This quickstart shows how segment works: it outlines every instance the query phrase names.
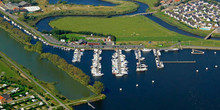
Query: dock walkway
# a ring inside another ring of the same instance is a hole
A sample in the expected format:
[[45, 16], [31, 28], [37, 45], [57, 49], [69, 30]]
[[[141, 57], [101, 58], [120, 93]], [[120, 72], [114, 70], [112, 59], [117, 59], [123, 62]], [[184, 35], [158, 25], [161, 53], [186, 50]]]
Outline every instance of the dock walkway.
[[196, 61], [161, 61], [164, 63], [196, 63]]
[[217, 30], [217, 28], [215, 29], [203, 39], [206, 40], [210, 38], [211, 38], [212, 34]]

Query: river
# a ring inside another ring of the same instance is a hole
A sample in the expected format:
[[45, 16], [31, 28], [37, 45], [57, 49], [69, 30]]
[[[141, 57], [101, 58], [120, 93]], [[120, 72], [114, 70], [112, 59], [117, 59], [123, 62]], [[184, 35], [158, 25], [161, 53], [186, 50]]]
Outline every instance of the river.
[[31, 70], [32, 74], [42, 81], [53, 82], [57, 82], [56, 87], [59, 92], [65, 96], [70, 99], [77, 99], [89, 96], [93, 94], [85, 87], [81, 85], [81, 84], [74, 80], [67, 74], [57, 67], [51, 63], [47, 61], [41, 60], [39, 58], [39, 54], [38, 54], [34, 52], [29, 52], [24, 50], [23, 45], [17, 42], [10, 37], [8, 33], [1, 29], [0, 30], [0, 51], [4, 52], [7, 55], [18, 63]]

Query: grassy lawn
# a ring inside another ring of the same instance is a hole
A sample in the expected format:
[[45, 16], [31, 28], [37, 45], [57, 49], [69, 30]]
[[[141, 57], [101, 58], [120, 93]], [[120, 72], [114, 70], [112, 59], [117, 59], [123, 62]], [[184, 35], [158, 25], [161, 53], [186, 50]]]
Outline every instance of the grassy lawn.
[[7, 76], [7, 78], [11, 78], [10, 77], [19, 79], [20, 81], [21, 79], [21, 77], [16, 73], [14, 73], [16, 72], [12, 70], [7, 66], [9, 65], [7, 65], [2, 61], [4, 61], [1, 57], [0, 60], [0, 76], [2, 72], [5, 72], [4, 76]]
[[80, 36], [82, 35], [76, 34], [66, 34], [66, 37], [69, 39], [66, 41], [69, 41], [71, 37], [72, 39], [72, 37], [77, 39], [78, 40], [82, 39], [85, 40], [85, 37]]
[[117, 37], [117, 41], [176, 41], [180, 40], [183, 41], [194, 40], [198, 40], [195, 38], [189, 37], [170, 31], [147, 18], [143, 16], [134, 16], [132, 17], [126, 16], [122, 17], [105, 18], [89, 17], [66, 17], [49, 22], [51, 26], [60, 29], [65, 30], [69, 30], [77, 32], [78, 31], [87, 31], [114, 35]]

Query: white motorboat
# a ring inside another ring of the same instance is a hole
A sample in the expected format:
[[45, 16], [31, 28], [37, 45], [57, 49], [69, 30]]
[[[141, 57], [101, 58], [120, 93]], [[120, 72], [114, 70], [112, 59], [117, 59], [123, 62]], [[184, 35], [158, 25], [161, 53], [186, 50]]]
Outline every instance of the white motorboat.
[[153, 49], [149, 49], [145, 48], [141, 50], [144, 52], [149, 52]]
[[133, 49], [127, 49], [129, 48], [125, 49], [124, 51], [129, 52]]

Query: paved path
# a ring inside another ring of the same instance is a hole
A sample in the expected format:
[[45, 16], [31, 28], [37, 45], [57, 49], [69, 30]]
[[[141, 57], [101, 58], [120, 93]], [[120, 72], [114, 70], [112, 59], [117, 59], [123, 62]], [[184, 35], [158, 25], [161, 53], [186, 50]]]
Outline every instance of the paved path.
[[71, 110], [68, 108], [60, 101], [47, 90], [37, 82], [25, 72], [19, 67], [5, 56], [1, 51], [0, 54], [0, 55], [15, 67], [20, 71], [34, 83], [38, 86], [49, 95], [55, 100], [62, 106], [67, 110]]
[[[40, 102], [37, 102], [23, 107], [20, 107], [23, 108], [32, 107], [34, 105], [38, 104]], [[19, 108], [19, 109], [20, 109], [21, 108]]]
[[24, 99], [30, 98], [30, 95], [22, 98], [20, 98], [16, 100], [14, 100], [8, 103], [12, 103], [17, 102]]
[[15, 21], [23, 26], [24, 26], [24, 28], [32, 30], [31, 31], [31, 33], [36, 34], [37, 34], [44, 37], [48, 42], [48, 43], [52, 43], [60, 45], [58, 44], [63, 44], [59, 42], [55, 39], [44, 34], [43, 34], [32, 27], [31, 27], [17, 19], [17, 17], [9, 13], [4, 11], [1, 9], [0, 10], [1, 12], [5, 14], [11, 18], [12, 18], [13, 21]]
[[215, 47], [201, 46], [182, 46], [183, 49], [203, 49], [216, 50], [220, 50], [220, 47]]
[[217, 30], [217, 28], [215, 29], [203, 39], [206, 40], [210, 38], [211, 38], [212, 34]]

